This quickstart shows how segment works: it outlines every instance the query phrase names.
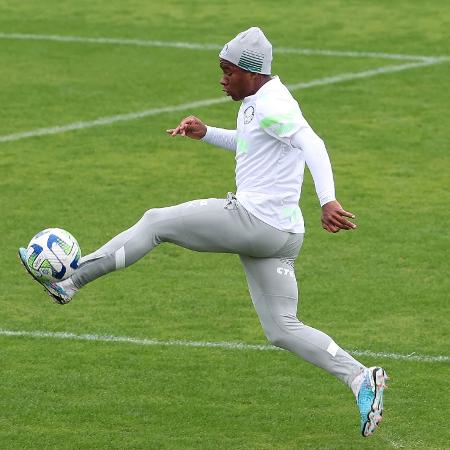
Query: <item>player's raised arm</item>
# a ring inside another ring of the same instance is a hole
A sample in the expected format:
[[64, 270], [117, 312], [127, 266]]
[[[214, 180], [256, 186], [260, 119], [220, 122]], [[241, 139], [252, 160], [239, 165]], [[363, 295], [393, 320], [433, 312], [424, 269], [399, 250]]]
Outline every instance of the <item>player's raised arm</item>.
[[199, 119], [193, 116], [189, 116], [182, 120], [176, 128], [166, 130], [169, 135], [174, 136], [178, 135], [187, 136], [194, 139], [200, 140], [200, 139], [208, 143], [225, 149], [231, 151], [236, 151], [236, 130], [231, 130], [207, 126]]

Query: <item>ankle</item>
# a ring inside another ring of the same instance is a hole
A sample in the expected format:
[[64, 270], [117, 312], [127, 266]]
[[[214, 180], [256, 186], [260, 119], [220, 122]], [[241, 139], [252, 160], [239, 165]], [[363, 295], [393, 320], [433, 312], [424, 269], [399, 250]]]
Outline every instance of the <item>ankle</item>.
[[352, 391], [356, 398], [358, 398], [358, 394], [362, 384], [365, 376], [366, 368], [362, 368], [352, 381], [350, 386]]
[[78, 289], [75, 285], [71, 277], [68, 278], [60, 282], [59, 283], [60, 286], [71, 296], [76, 293], [76, 292]]

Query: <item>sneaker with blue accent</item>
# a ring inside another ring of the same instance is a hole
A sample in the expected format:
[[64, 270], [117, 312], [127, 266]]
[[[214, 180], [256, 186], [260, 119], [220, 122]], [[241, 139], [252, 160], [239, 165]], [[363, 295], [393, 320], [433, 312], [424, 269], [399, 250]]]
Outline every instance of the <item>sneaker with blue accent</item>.
[[367, 437], [371, 436], [379, 425], [382, 419], [383, 409], [383, 401], [384, 391], [388, 377], [383, 368], [379, 367], [372, 367], [367, 369], [366, 370], [357, 397], [357, 402], [360, 414], [361, 432], [362, 436]]
[[37, 278], [29, 269], [26, 261], [27, 259], [27, 252], [25, 248], [21, 247], [18, 252], [19, 259], [23, 266], [26, 270], [29, 275], [36, 281], [43, 286], [48, 295], [52, 298], [54, 302], [62, 305], [66, 304], [70, 302], [73, 296], [74, 292], [67, 290], [59, 283], [53, 282], [46, 280]]

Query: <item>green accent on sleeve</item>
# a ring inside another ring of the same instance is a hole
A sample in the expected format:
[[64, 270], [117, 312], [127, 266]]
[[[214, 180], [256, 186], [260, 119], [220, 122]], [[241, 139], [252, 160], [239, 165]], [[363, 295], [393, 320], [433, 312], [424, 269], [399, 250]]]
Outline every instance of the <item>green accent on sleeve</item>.
[[244, 139], [242, 137], [238, 137], [237, 140], [237, 146], [236, 153], [239, 154], [243, 153], [244, 154], [248, 153], [248, 142]]
[[265, 117], [260, 121], [260, 125], [262, 129], [266, 129], [270, 128], [277, 136], [281, 136], [286, 134], [293, 130], [296, 126], [298, 122], [299, 116], [297, 112], [291, 112], [293, 113], [288, 113]]

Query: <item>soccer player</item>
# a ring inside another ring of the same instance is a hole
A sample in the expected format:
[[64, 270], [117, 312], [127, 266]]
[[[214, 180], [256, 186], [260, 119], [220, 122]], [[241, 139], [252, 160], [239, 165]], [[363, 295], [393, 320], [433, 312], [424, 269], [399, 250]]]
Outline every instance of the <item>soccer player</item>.
[[[341, 348], [326, 334], [299, 321], [297, 317], [298, 292], [294, 264], [303, 242], [304, 226], [302, 214], [298, 207], [305, 163], [311, 172], [322, 211], [322, 226], [328, 233], [354, 229], [353, 214], [344, 210], [336, 199], [331, 164], [323, 141], [317, 136], [303, 116], [298, 104], [277, 76], [271, 76], [272, 46], [259, 28], [253, 27], [238, 35], [224, 46], [220, 54], [220, 67], [223, 73], [220, 83], [224, 92], [234, 100], [242, 102], [238, 113], [236, 130], [229, 130], [208, 126], [194, 116], [185, 117], [175, 128], [166, 131], [172, 136], [182, 135], [221, 147], [235, 153], [237, 194], [229, 193], [225, 199], [203, 199], [165, 208], [151, 209], [132, 227], [118, 235], [94, 252], [82, 258], [79, 267], [69, 279], [57, 283], [43, 282], [45, 288], [55, 301], [62, 304], [68, 303], [79, 289], [100, 276], [131, 265], [161, 243], [170, 242], [195, 251], [235, 253], [239, 255], [246, 275], [251, 298], [267, 338], [274, 345], [288, 350], [342, 380], [354, 393], [360, 413], [360, 429], [363, 436], [371, 436], [381, 421], [383, 409], [383, 395], [387, 376], [382, 367], [366, 367]], [[26, 268], [26, 249], [20, 248], [19, 257]]]

